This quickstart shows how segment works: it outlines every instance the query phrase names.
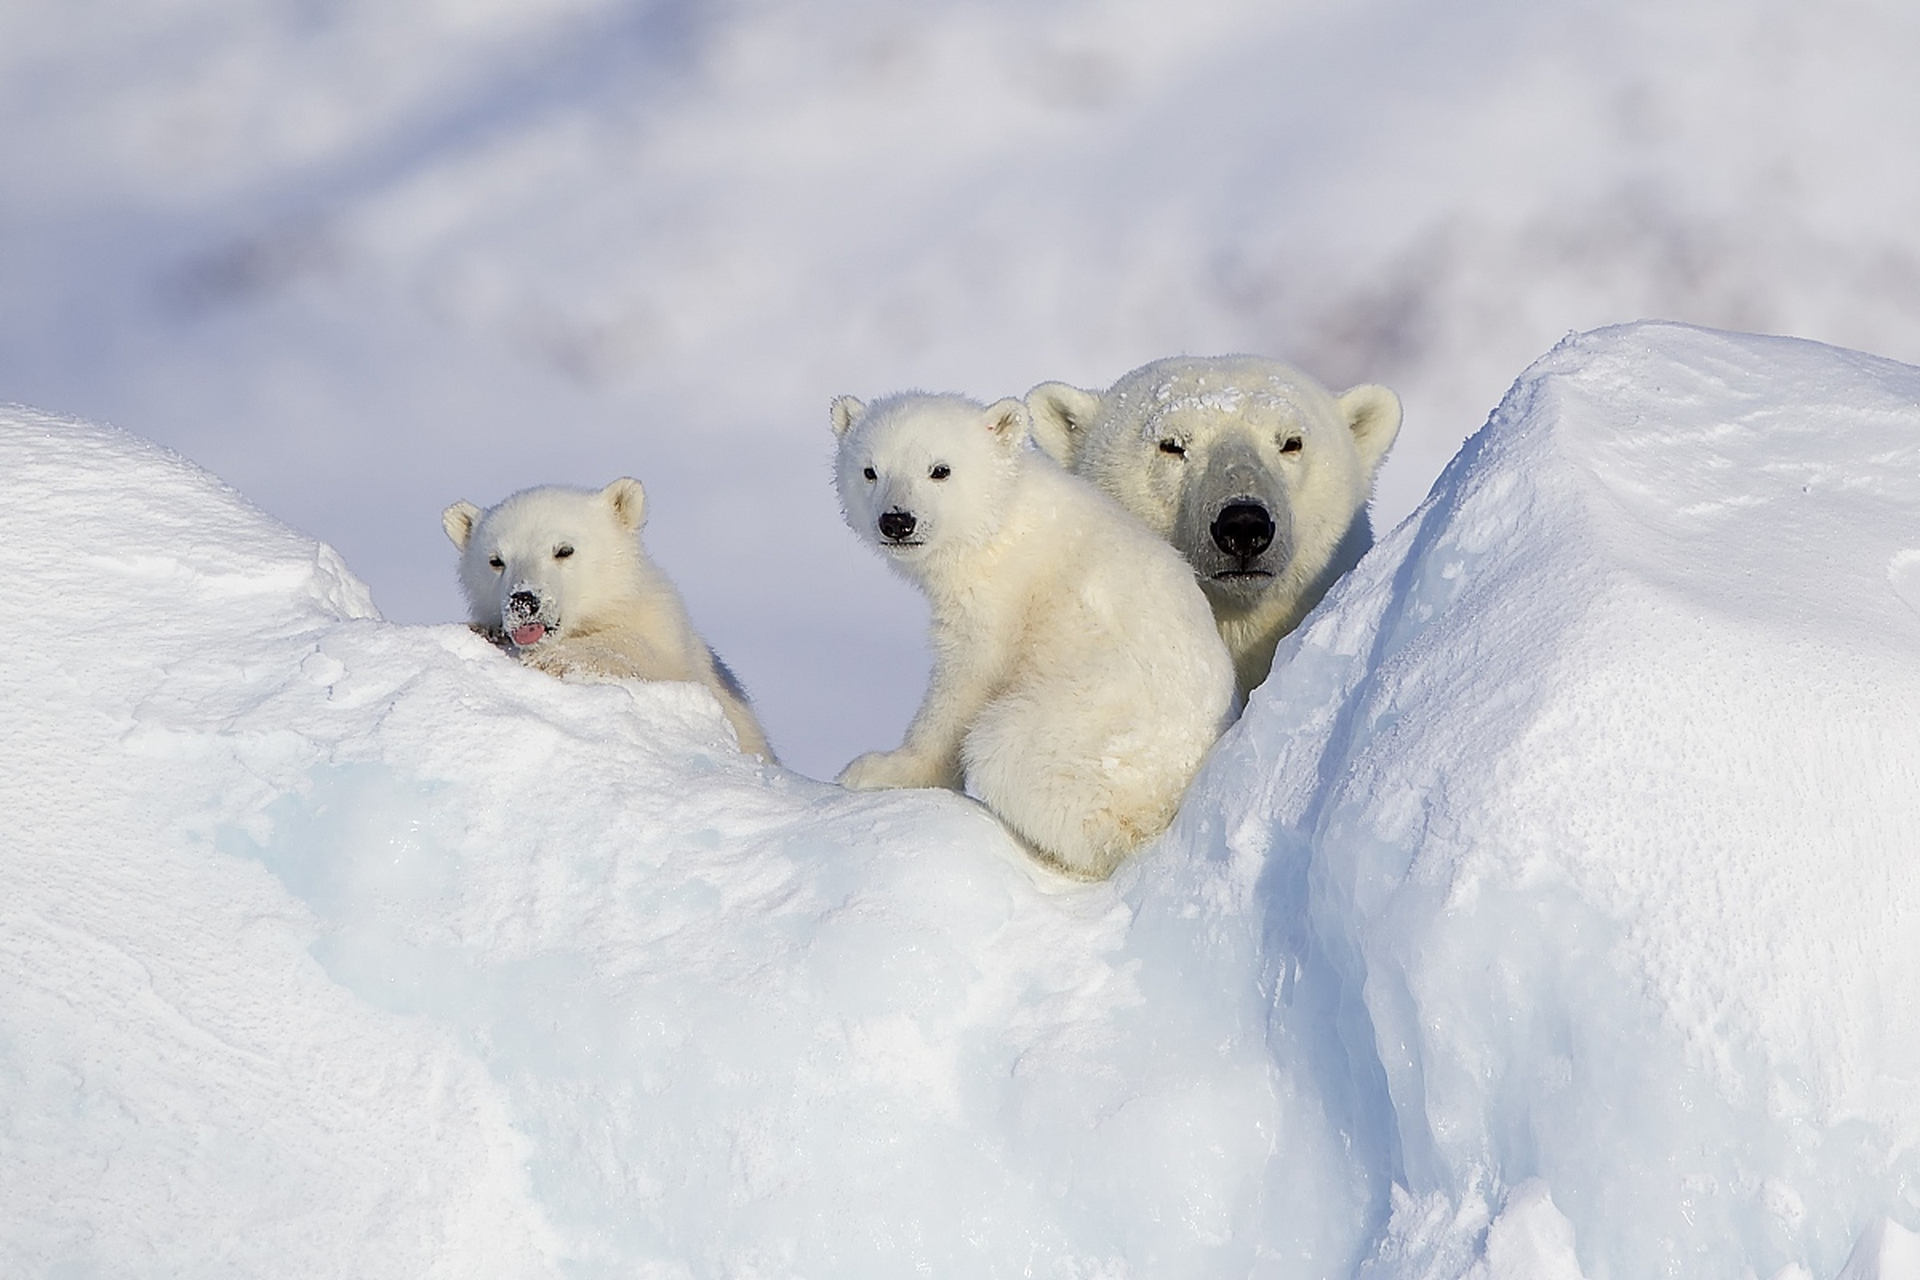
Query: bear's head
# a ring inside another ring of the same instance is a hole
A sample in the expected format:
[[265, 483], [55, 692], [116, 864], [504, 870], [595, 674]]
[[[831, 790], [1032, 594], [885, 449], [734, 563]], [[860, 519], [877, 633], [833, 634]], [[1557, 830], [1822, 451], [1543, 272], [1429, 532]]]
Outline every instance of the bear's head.
[[516, 649], [526, 649], [587, 628], [609, 607], [628, 595], [640, 553], [637, 535], [645, 517], [645, 492], [638, 481], [622, 477], [597, 492], [548, 485], [523, 491], [486, 510], [461, 500], [443, 512], [443, 527], [461, 553], [460, 578], [475, 626], [502, 633]]
[[944, 554], [980, 546], [1001, 527], [1006, 498], [1029, 435], [1027, 409], [1019, 399], [1006, 399], [988, 407], [962, 396], [907, 393], [883, 398], [868, 405], [851, 396], [838, 397], [831, 406], [831, 421], [838, 441], [836, 482], [846, 519], [857, 534], [881, 550], [895, 566], [911, 571]]
[[1256, 610], [1276, 594], [1311, 607], [1329, 583], [1328, 570], [1345, 571], [1372, 540], [1365, 515], [1375, 473], [1400, 426], [1401, 404], [1391, 389], [1367, 384], [1333, 396], [1310, 377], [1277, 361], [1248, 355], [1207, 358], [1179, 357], [1153, 362], [1125, 376], [1103, 394], [1049, 382], [1028, 393], [1032, 430], [1039, 445], [1070, 470], [1090, 480], [1173, 544], [1192, 565], [1218, 617]]

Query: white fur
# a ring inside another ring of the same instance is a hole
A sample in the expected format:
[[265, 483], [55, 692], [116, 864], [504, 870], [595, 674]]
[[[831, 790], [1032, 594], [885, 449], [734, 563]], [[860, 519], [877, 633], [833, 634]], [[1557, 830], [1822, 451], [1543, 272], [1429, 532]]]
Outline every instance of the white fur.
[[[838, 488], [850, 527], [928, 594], [935, 665], [929, 689], [901, 748], [853, 760], [839, 780], [852, 788], [966, 786], [1044, 858], [1075, 875], [1100, 878], [1171, 821], [1187, 785], [1231, 712], [1233, 669], [1190, 570], [1172, 550], [1107, 498], [1029, 446], [1026, 408], [1016, 399], [985, 407], [963, 397], [910, 394], [864, 405], [848, 396], [834, 402]], [[913, 515], [913, 534], [896, 540], [882, 531], [889, 512]]]
[[473, 624], [525, 663], [556, 675], [693, 682], [707, 686], [719, 701], [743, 749], [771, 761], [774, 755], [745, 697], [696, 631], [675, 588], [644, 552], [638, 535], [645, 516], [645, 494], [638, 481], [622, 478], [598, 492], [551, 486], [527, 489], [484, 511], [464, 500], [448, 507], [442, 517], [447, 534], [461, 552], [460, 577]]
[[[1398, 432], [1402, 409], [1394, 392], [1368, 384], [1333, 397], [1311, 377], [1277, 361], [1251, 356], [1164, 358], [1127, 374], [1103, 394], [1053, 382], [1036, 387], [1027, 397], [1036, 439], [1055, 459], [1103, 489], [1189, 558], [1207, 593], [1222, 637], [1233, 654], [1242, 697], [1267, 678], [1278, 639], [1292, 630], [1372, 544], [1367, 506], [1378, 467]], [[1204, 560], [1210, 551], [1204, 513], [1194, 511], [1195, 487], [1215, 456], [1230, 447], [1248, 459], [1284, 509], [1291, 555], [1274, 554], [1272, 577], [1261, 586], [1210, 579]], [[1282, 452], [1289, 439], [1301, 441], [1298, 449]]]

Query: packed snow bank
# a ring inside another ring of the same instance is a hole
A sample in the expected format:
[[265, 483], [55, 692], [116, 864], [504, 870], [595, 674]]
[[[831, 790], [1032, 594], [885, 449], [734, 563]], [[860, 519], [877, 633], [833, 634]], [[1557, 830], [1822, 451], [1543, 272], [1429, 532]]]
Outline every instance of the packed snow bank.
[[1498, 1211], [1564, 1219], [1590, 1276], [1770, 1276], [1793, 1264], [1834, 1276], [1871, 1215], [1920, 1216], [1920, 554], [1920, 371], [1812, 344], [1646, 324], [1571, 339], [1531, 369], [1413, 517], [1348, 580], [1337, 600], [1294, 637], [1207, 782], [1209, 796], [1257, 788], [1229, 809], [1246, 902], [1264, 901], [1286, 943], [1272, 959], [1311, 1000], [1281, 998], [1280, 1025], [1301, 1045], [1338, 1037], [1351, 1063], [1367, 1163], [1392, 1175], [1392, 1216], [1377, 1275], [1460, 1275]]
[[1920, 371], [1808, 344], [1644, 325], [1571, 340], [1532, 369], [1419, 511], [1327, 601], [1202, 773], [1172, 834], [1109, 886], [1067, 886], [1031, 868], [982, 809], [945, 793], [849, 794], [739, 756], [712, 699], [694, 687], [565, 684], [513, 665], [462, 628], [387, 625], [331, 553], [289, 533], [188, 464], [110, 430], [17, 412], [0, 418], [0, 540], [18, 636], [0, 676], [7, 828], [0, 850], [0, 1274], [1287, 1277], [1909, 1276], [1920, 1213], [1920, 776]]
[[1205, 970], [1199, 919], [1139, 936], [1117, 888], [1064, 885], [1034, 870], [983, 809], [949, 793], [850, 794], [740, 756], [712, 698], [693, 686], [568, 685], [510, 662], [462, 626], [389, 626], [328, 551], [291, 535], [191, 466], [113, 431], [16, 413], [0, 424], [0, 538], [24, 636], [1, 675], [9, 807], [0, 931], [0, 1274], [809, 1276], [1218, 1274], [1250, 1271], [1264, 1248], [1350, 1250], [1359, 1192], [1340, 1168], [1337, 1137], [1291, 1100], [1264, 1043], [1262, 995], [1248, 968]]

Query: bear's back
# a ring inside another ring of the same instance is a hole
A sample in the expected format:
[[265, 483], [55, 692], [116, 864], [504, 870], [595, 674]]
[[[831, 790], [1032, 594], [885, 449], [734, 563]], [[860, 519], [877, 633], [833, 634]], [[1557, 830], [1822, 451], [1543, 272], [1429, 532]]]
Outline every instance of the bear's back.
[[1021, 554], [1043, 566], [1030, 581], [1028, 623], [1034, 663], [1091, 675], [1117, 664], [1132, 672], [1146, 663], [1163, 674], [1162, 684], [1191, 685], [1190, 694], [1208, 702], [1214, 685], [1232, 686], [1232, 668], [1209, 607], [1184, 558], [1113, 499], [1041, 454], [1022, 461], [1020, 489], [1011, 519], [1023, 521]]

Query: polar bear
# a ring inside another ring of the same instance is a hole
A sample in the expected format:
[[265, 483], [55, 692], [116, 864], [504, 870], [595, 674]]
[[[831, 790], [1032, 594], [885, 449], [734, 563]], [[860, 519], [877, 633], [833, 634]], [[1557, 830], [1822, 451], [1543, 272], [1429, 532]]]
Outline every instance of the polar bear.
[[1036, 386], [1026, 397], [1037, 442], [1056, 460], [1096, 484], [1178, 549], [1191, 565], [1212, 607], [1222, 637], [1233, 655], [1242, 699], [1267, 678], [1276, 646], [1373, 544], [1367, 509], [1376, 472], [1399, 431], [1402, 413], [1398, 396], [1384, 386], [1361, 385], [1334, 396], [1308, 375], [1278, 361], [1248, 355], [1159, 359], [1127, 374], [1102, 394], [1055, 382]]
[[908, 393], [866, 404], [847, 396], [832, 403], [839, 494], [849, 525], [929, 597], [935, 665], [929, 687], [901, 748], [854, 759], [839, 780], [852, 788], [937, 787], [968, 788], [1048, 863], [1081, 878], [1104, 878], [1132, 850], [1168, 826], [1194, 773], [1233, 710], [1233, 668], [1193, 575], [1172, 549], [1105, 496], [1029, 445], [1029, 418], [1023, 402], [1011, 398], [987, 407], [961, 396]]
[[461, 554], [459, 573], [473, 625], [527, 664], [557, 675], [577, 674], [622, 679], [687, 681], [704, 685], [715, 694], [743, 749], [771, 762], [775, 758], [739, 684], [696, 632], [675, 588], [646, 555], [638, 537], [645, 515], [645, 493], [639, 481], [622, 477], [599, 491], [545, 485], [519, 492], [485, 511], [464, 500], [445, 508], [442, 525]]

